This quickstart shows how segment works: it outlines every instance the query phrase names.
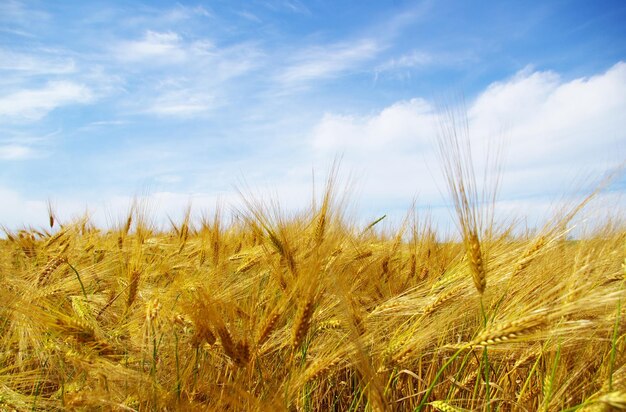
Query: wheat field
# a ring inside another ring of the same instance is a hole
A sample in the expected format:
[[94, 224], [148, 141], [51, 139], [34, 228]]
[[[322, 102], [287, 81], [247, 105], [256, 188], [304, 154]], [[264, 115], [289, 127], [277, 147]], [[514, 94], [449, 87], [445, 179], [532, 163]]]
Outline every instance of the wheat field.
[[167, 231], [155, 229], [145, 205], [137, 201], [120, 224], [110, 229], [97, 228], [86, 218], [60, 224], [51, 208], [49, 228], [8, 231], [0, 246], [0, 410], [167, 411], [183, 410], [268, 411], [457, 411], [472, 410], [499, 411], [622, 410], [626, 408], [626, 319], [625, 315], [626, 231], [620, 219], [613, 219], [576, 239], [569, 237], [572, 220], [596, 193], [549, 218], [546, 225], [534, 231], [522, 231], [516, 224], [495, 225], [481, 199], [489, 198], [477, 186], [462, 146], [442, 141], [442, 160], [458, 222], [459, 239], [444, 239], [427, 218], [413, 212], [393, 231], [380, 220], [358, 226], [347, 213], [333, 172], [321, 199], [295, 214], [282, 213], [278, 207], [247, 196], [244, 208], [229, 215], [219, 207], [213, 216], [195, 221], [189, 211]]

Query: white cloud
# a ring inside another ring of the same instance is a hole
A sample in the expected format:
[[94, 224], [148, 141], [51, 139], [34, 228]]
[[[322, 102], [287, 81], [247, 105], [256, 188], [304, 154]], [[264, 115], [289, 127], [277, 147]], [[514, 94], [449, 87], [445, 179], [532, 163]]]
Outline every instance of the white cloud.
[[129, 123], [129, 121], [125, 120], [104, 120], [102, 121], [98, 121], [92, 122], [87, 125], [87, 127], [96, 126], [115, 126], [124, 125]]
[[50, 19], [50, 15], [47, 13], [40, 10], [36, 10], [31, 8], [27, 8], [23, 1], [5, 0], [0, 3], [0, 22], [7, 23], [13, 25], [18, 25], [30, 28], [34, 23], [38, 24], [46, 21]]
[[[211, 40], [206, 38], [190, 40], [174, 32], [161, 32], [147, 31], [142, 39], [138, 40], [118, 42], [111, 50], [112, 57], [124, 63], [130, 63], [127, 68], [138, 73], [150, 73], [143, 78], [134, 78], [131, 72], [128, 77], [137, 88], [131, 91], [135, 98], [124, 103], [126, 112], [176, 117], [193, 117], [205, 115], [215, 107], [218, 101], [220, 105], [228, 102], [229, 87], [233, 85], [232, 80], [241, 77], [260, 65], [264, 57], [254, 43], [242, 43], [226, 46], [217, 46]], [[162, 66], [168, 66], [166, 72]]]
[[128, 41], [123, 41], [117, 44], [114, 48], [114, 54], [121, 60], [126, 62], [155, 61], [168, 64], [179, 63], [183, 61], [187, 58], [187, 54], [183, 47], [182, 39], [178, 34], [170, 31], [166, 32], [156, 32], [148, 30], [140, 40]]
[[[570, 181], [585, 178], [585, 173], [596, 176], [623, 160], [626, 140], [626, 63], [619, 63], [603, 73], [590, 77], [564, 81], [555, 73], [526, 69], [508, 80], [492, 84], [467, 106], [471, 137], [477, 162], [484, 162], [485, 152], [477, 151], [492, 138], [504, 135], [506, 152], [503, 197], [556, 196], [562, 191], [577, 189]], [[422, 203], [439, 203], [444, 189], [434, 149], [440, 116], [435, 107], [420, 98], [394, 104], [372, 115], [360, 116], [325, 114], [311, 133], [311, 145], [318, 158], [327, 158], [337, 152], [343, 153], [345, 166], [361, 174], [367, 201], [373, 204], [384, 204], [403, 199], [407, 205], [416, 193]]]
[[331, 45], [309, 47], [296, 54], [283, 72], [279, 74], [278, 81], [286, 85], [292, 86], [297, 84], [320, 79], [331, 78], [353, 68], [377, 55], [383, 47], [375, 41], [366, 39], [353, 43], [343, 43]]
[[192, 90], [176, 90], [166, 92], [156, 97], [152, 104], [144, 111], [152, 114], [179, 117], [193, 117], [207, 112], [213, 107], [213, 97], [207, 93], [204, 93]]
[[433, 56], [429, 53], [424, 52], [422, 51], [414, 50], [409, 53], [404, 54], [396, 58], [391, 59], [380, 65], [375, 69], [378, 72], [402, 69], [407, 69], [426, 66], [434, 62]]
[[36, 55], [32, 53], [28, 54], [15, 52], [4, 49], [0, 49], [0, 70], [14, 72], [29, 75], [53, 75], [75, 73], [76, 67], [74, 60], [57, 56], [48, 56], [44, 53], [40, 52]]
[[310, 10], [299, 0], [271, 0], [261, 3], [266, 7], [272, 10], [277, 11], [286, 11], [299, 14], [311, 14]]
[[435, 115], [432, 107], [426, 100], [416, 98], [409, 101], [402, 101], [384, 109], [376, 115], [359, 117], [344, 115], [325, 114], [313, 132], [313, 148], [320, 150], [332, 151], [341, 150], [376, 150], [390, 146], [405, 150], [407, 144], [415, 148], [429, 144], [432, 137]]
[[607, 162], [614, 163], [622, 159], [624, 147], [619, 145], [626, 141], [626, 63], [620, 62], [604, 73], [587, 78], [579, 78], [564, 82], [556, 73], [522, 71], [508, 81], [493, 84], [471, 105], [469, 112], [472, 134], [478, 137], [502, 133], [506, 136], [509, 147], [509, 162], [513, 168], [531, 171], [555, 165], [574, 169], [578, 167], [606, 167]]
[[244, 10], [236, 13], [237, 14], [243, 18], [252, 22], [257, 23], [261, 23], [262, 21], [258, 16], [253, 13], [252, 13], [248, 11]]
[[73, 104], [90, 102], [93, 98], [91, 90], [85, 85], [67, 81], [50, 81], [43, 88], [19, 90], [1, 97], [0, 98], [0, 117], [10, 121], [19, 120], [37, 120], [43, 117], [51, 111], [58, 107]]
[[158, 20], [163, 20], [169, 22], [176, 22], [191, 19], [198, 16], [203, 17], [212, 17], [211, 13], [207, 9], [202, 6], [188, 7], [184, 6], [181, 4], [177, 4], [176, 7], [168, 11], [161, 16]]
[[35, 153], [32, 148], [23, 145], [15, 144], [10, 144], [6, 145], [0, 145], [0, 159], [5, 160], [21, 160], [33, 157]]
[[310, 14], [309, 10], [301, 1], [297, 0], [283, 0], [281, 3], [282, 7], [283, 7], [295, 13], [301, 13]]

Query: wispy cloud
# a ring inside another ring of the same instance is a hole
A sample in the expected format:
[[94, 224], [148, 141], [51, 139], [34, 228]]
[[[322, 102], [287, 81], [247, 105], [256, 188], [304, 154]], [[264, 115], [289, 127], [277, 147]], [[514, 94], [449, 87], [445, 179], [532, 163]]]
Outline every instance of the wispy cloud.
[[242, 11], [237, 12], [237, 14], [247, 20], [257, 23], [261, 23], [262, 21], [257, 15], [251, 12], [244, 10]]
[[87, 127], [92, 126], [96, 127], [99, 126], [117, 126], [124, 125], [129, 123], [129, 121], [125, 120], [101, 120], [103, 121], [98, 121], [92, 122], [87, 125]]
[[56, 55], [48, 56], [44, 53], [40, 52], [22, 53], [4, 49], [0, 49], [0, 71], [6, 71], [24, 75], [57, 75], [74, 73], [77, 70], [75, 60]]
[[183, 21], [197, 17], [212, 17], [212, 15], [205, 7], [201, 6], [193, 6], [191, 7], [185, 6], [179, 3], [174, 8], [167, 11], [161, 15], [163, 20], [168, 21]]
[[50, 19], [50, 15], [42, 10], [38, 10], [28, 7], [25, 2], [14, 0], [6, 0], [0, 3], [0, 21], [12, 25], [18, 25], [29, 26], [36, 22], [46, 21]]
[[[218, 46], [208, 38], [196, 38], [190, 41], [174, 31], [162, 32], [147, 31], [141, 39], [122, 41], [114, 46], [112, 53], [120, 61], [127, 72], [127, 80], [135, 97], [127, 106], [130, 112], [173, 117], [194, 117], [203, 115], [211, 111], [218, 102], [222, 105], [228, 102], [228, 88], [233, 80], [248, 73], [260, 64], [264, 55], [253, 43], [238, 43], [226, 46]], [[151, 73], [145, 77], [136, 73]], [[167, 71], [161, 69], [167, 66]]]
[[74, 104], [82, 104], [90, 102], [93, 98], [92, 91], [85, 85], [67, 81], [50, 81], [43, 87], [35, 89], [25, 89], [16, 91], [8, 94], [0, 98], [0, 118], [4, 118], [5, 121], [27, 121], [38, 120], [45, 116], [51, 111], [58, 107]]
[[362, 63], [376, 56], [384, 47], [374, 40], [365, 39], [350, 43], [341, 43], [322, 46], [318, 45], [306, 48], [295, 55], [290, 61], [287, 66], [278, 76], [278, 81], [284, 85], [289, 86], [301, 85], [308, 82], [335, 77], [347, 71], [355, 69]]
[[[107, 10], [115, 16], [115, 23], [120, 24], [126, 27], [141, 28], [149, 27], [155, 30], [161, 28], [183, 25], [187, 24], [195, 19], [205, 19], [214, 17], [213, 13], [205, 7], [200, 5], [196, 6], [186, 6], [178, 2], [174, 7], [164, 9], [157, 7], [145, 5], [136, 5], [132, 13], [128, 13], [128, 7], [123, 7], [119, 8], [114, 6]], [[90, 18], [99, 20], [101, 16], [90, 16]], [[107, 16], [104, 21], [110, 21], [112, 16]]]
[[0, 160], [22, 160], [34, 157], [35, 153], [31, 147], [22, 145], [14, 144], [7, 145], [0, 145]]
[[144, 112], [153, 114], [180, 117], [193, 117], [209, 111], [213, 105], [213, 96], [207, 93], [198, 92], [197, 90], [176, 90], [162, 94], [155, 98], [149, 107]]
[[11, 161], [20, 161], [34, 159], [42, 159], [48, 156], [53, 148], [55, 139], [62, 133], [61, 129], [45, 134], [38, 134], [25, 131], [16, 131], [9, 127], [8, 129], [0, 128], [0, 160]]
[[293, 13], [304, 14], [310, 14], [311, 12], [302, 1], [298, 0], [271, 0], [269, 1], [264, 1], [262, 4], [266, 7], [272, 10], [277, 11], [285, 11]]
[[433, 61], [433, 55], [423, 51], [414, 50], [410, 52], [391, 59], [375, 67], [377, 72], [402, 69], [421, 67], [431, 64]]
[[149, 60], [169, 64], [179, 63], [185, 60], [187, 56], [185, 51], [182, 47], [182, 41], [179, 35], [173, 32], [161, 32], [147, 31], [141, 40], [123, 41], [114, 46], [114, 54], [121, 60], [125, 62], [133, 62]]

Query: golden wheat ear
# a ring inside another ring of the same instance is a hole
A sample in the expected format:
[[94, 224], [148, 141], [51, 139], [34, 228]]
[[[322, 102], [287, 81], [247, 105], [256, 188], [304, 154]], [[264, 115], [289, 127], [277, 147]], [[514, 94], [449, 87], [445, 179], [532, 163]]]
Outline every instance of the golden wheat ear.
[[141, 276], [141, 272], [137, 269], [133, 269], [130, 273], [128, 284], [128, 295], [126, 305], [127, 310], [131, 308], [136, 299], [139, 288], [139, 284]]
[[470, 344], [470, 346], [489, 346], [507, 342], [513, 340], [519, 340], [536, 332], [548, 325], [548, 314], [541, 312], [520, 319], [490, 326], [489, 328], [475, 338]]
[[291, 344], [294, 351], [299, 349], [305, 337], [308, 332], [315, 307], [314, 297], [310, 296], [301, 301], [293, 327], [292, 333]]
[[52, 228], [53, 228], [55, 221], [55, 215], [53, 211], [52, 203], [49, 199], [47, 202], [47, 207], [49, 222], [49, 227]]
[[258, 347], [262, 346], [272, 333], [277, 326], [280, 319], [281, 315], [280, 311], [276, 311], [271, 313], [270, 313], [264, 323], [262, 328], [261, 328], [256, 342]]

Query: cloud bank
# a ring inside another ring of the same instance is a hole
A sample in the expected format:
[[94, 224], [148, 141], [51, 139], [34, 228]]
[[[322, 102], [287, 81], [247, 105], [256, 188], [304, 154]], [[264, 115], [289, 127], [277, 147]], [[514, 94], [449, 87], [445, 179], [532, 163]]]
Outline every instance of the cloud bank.
[[[575, 189], [572, 182], [590, 176], [599, 177], [603, 171], [616, 167], [626, 156], [626, 64], [621, 61], [605, 72], [589, 77], [564, 80], [557, 73], [526, 68], [507, 80], [492, 83], [465, 107], [476, 163], [485, 162], [485, 152], [481, 149], [501, 138], [505, 147], [502, 197], [510, 210], [517, 200], [521, 210], [528, 212], [527, 201], [533, 198], [547, 203], [547, 195]], [[440, 111], [453, 108], [441, 107], [424, 99], [418, 98], [396, 103], [375, 113], [362, 116], [326, 113], [311, 132], [311, 148], [319, 159], [334, 153], [343, 153], [345, 168], [357, 170], [365, 182], [363, 190], [366, 201], [408, 205], [408, 201], [416, 194], [422, 204], [441, 204], [441, 192], [445, 192], [434, 148], [441, 123], [446, 121]]]

